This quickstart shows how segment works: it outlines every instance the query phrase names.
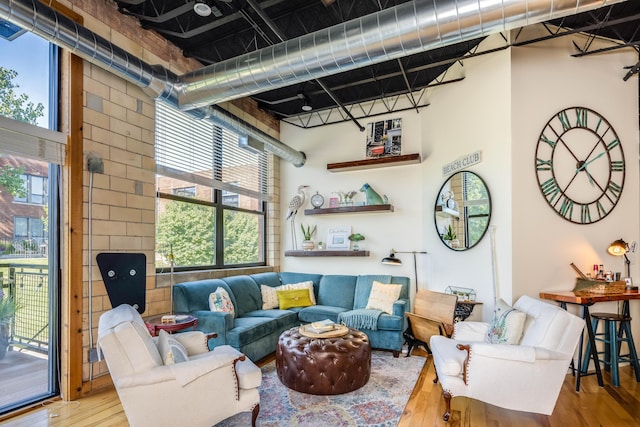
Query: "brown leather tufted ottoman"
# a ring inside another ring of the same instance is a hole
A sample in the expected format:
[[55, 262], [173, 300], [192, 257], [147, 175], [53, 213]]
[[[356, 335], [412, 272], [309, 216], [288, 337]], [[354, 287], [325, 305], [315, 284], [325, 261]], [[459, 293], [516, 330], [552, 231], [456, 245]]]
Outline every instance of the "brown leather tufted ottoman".
[[317, 395], [332, 395], [346, 393], [357, 389], [365, 385], [369, 381], [371, 366], [371, 349], [368, 337], [364, 333], [351, 328], [346, 335], [334, 338], [312, 338], [304, 336], [299, 333], [299, 328], [296, 327], [281, 333], [276, 350], [276, 366], [278, 378], [285, 386], [300, 392]]

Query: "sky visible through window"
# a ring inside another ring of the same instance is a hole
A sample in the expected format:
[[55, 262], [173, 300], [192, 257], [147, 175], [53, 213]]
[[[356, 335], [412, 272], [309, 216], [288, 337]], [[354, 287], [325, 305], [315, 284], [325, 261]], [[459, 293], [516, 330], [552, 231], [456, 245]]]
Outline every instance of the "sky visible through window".
[[48, 127], [49, 107], [48, 103], [49, 81], [49, 43], [40, 37], [27, 31], [12, 41], [0, 38], [0, 66], [17, 71], [18, 75], [12, 82], [20, 87], [13, 90], [18, 94], [26, 93], [29, 97], [29, 101], [35, 104], [42, 103], [45, 107], [43, 117], [38, 119], [38, 125], [42, 127]]

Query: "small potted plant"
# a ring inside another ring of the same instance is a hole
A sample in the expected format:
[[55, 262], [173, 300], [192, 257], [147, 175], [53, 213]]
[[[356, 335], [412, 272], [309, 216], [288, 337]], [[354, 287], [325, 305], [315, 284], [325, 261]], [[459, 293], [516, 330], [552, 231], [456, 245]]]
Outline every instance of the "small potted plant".
[[314, 242], [311, 240], [313, 235], [316, 231], [317, 228], [314, 224], [313, 229], [310, 225], [306, 227], [302, 224], [301, 223], [301, 228], [303, 235], [304, 239], [302, 243], [302, 246], [303, 250], [313, 250], [315, 246]]
[[443, 240], [448, 243], [448, 245], [452, 248], [457, 248], [459, 245], [459, 241], [457, 240], [457, 236], [451, 225], [448, 225], [446, 232], [442, 237]]
[[324, 248], [323, 241], [319, 241], [318, 244], [318, 250], [322, 251]]
[[20, 307], [11, 296], [5, 296], [3, 291], [0, 288], [0, 360], [2, 360], [5, 356], [11, 340], [12, 332], [12, 322], [16, 312]]
[[365, 238], [362, 234], [358, 233], [353, 233], [347, 238], [351, 241], [354, 242], [353, 246], [353, 250], [356, 251], [360, 250], [358, 241], [359, 242], [366, 239]]

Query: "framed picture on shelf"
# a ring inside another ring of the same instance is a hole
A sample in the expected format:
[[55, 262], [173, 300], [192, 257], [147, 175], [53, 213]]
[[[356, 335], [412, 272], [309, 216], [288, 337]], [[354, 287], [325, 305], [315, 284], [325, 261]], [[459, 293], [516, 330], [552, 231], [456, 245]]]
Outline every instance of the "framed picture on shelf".
[[348, 238], [351, 233], [351, 226], [345, 227], [333, 227], [328, 229], [328, 234], [327, 238], [326, 245], [327, 250], [348, 250], [350, 247], [350, 242]]
[[338, 204], [339, 202], [337, 197], [331, 197], [329, 200], [329, 207], [332, 208], [338, 207]]

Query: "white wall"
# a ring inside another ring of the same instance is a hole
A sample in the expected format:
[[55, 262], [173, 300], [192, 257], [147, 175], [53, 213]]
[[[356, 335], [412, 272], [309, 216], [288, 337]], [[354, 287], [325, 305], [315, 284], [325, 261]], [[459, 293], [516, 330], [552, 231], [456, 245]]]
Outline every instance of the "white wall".
[[[300, 258], [282, 257], [282, 270], [327, 273], [363, 274], [374, 273], [413, 276], [412, 255], [398, 255], [405, 263], [400, 267], [389, 267], [378, 262], [393, 248], [400, 251], [427, 250], [428, 256], [418, 256], [418, 278], [421, 288], [442, 291], [449, 285], [473, 288], [483, 305], [483, 319], [488, 320], [493, 309], [494, 283], [492, 270], [493, 258], [490, 232], [473, 248], [464, 252], [453, 252], [440, 241], [434, 225], [434, 205], [439, 190], [446, 178], [442, 174], [442, 166], [466, 154], [482, 150], [482, 162], [469, 168], [485, 180], [492, 198], [491, 226], [495, 227], [495, 259], [499, 295], [509, 303], [524, 294], [536, 296], [540, 290], [572, 289], [576, 277], [569, 265], [572, 261], [584, 270], [597, 261], [616, 271], [622, 270], [622, 261], [606, 254], [606, 247], [613, 240], [622, 237], [628, 241], [639, 240], [638, 149], [638, 79], [622, 82], [623, 66], [637, 62], [637, 56], [630, 52], [571, 59], [571, 40], [567, 37], [555, 41], [502, 51], [464, 61], [465, 79], [458, 83], [436, 87], [428, 93], [430, 106], [417, 113], [409, 111], [376, 117], [375, 120], [401, 117], [403, 121], [403, 154], [418, 152], [424, 157], [422, 164], [351, 172], [331, 173], [326, 170], [326, 163], [364, 159], [364, 136], [351, 122], [304, 130], [282, 123], [281, 140], [306, 153], [309, 161], [301, 169], [282, 162], [281, 182], [283, 211], [301, 183], [311, 185], [307, 198], [318, 190], [328, 200], [332, 191], [359, 189], [365, 181], [388, 196], [396, 212], [310, 216], [298, 215], [298, 222], [318, 225], [319, 235], [315, 238], [325, 240], [328, 226], [349, 225], [367, 237], [362, 246], [372, 254], [367, 258]], [[537, 188], [534, 164], [537, 139], [543, 126], [552, 115], [564, 107], [582, 105], [603, 113], [616, 128], [623, 142], [627, 164], [626, 186], [619, 204], [605, 220], [591, 225], [575, 225], [564, 220], [551, 210]], [[288, 224], [283, 224], [282, 251], [292, 248]], [[640, 283], [638, 260], [632, 257], [632, 273]]]
[[[513, 297], [524, 294], [535, 295], [541, 290], [572, 290], [576, 275], [570, 266], [573, 261], [583, 272], [590, 272], [593, 264], [604, 264], [606, 270], [620, 271], [624, 275], [623, 260], [606, 253], [607, 246], [619, 237], [629, 242], [640, 239], [638, 215], [638, 78], [622, 81], [626, 71], [623, 67], [637, 62], [637, 54], [631, 50], [618, 50], [614, 53], [573, 58], [569, 55], [575, 52], [569, 37], [545, 42], [544, 49], [536, 44], [512, 49], [512, 152], [513, 168], [522, 171], [513, 176], [513, 246], [515, 255], [513, 261]], [[589, 225], [573, 224], [559, 217], [548, 205], [539, 191], [534, 166], [537, 139], [548, 120], [562, 109], [576, 106], [588, 107], [603, 115], [618, 133], [624, 152], [626, 167], [625, 185], [619, 203], [610, 214], [600, 221]], [[638, 254], [631, 254], [631, 272], [636, 281], [640, 281]], [[586, 39], [575, 36], [580, 46]], [[637, 304], [631, 303], [632, 309], [640, 309]], [[615, 305], [611, 304], [607, 309], [616, 310]], [[599, 303], [598, 310], [608, 307]]]

